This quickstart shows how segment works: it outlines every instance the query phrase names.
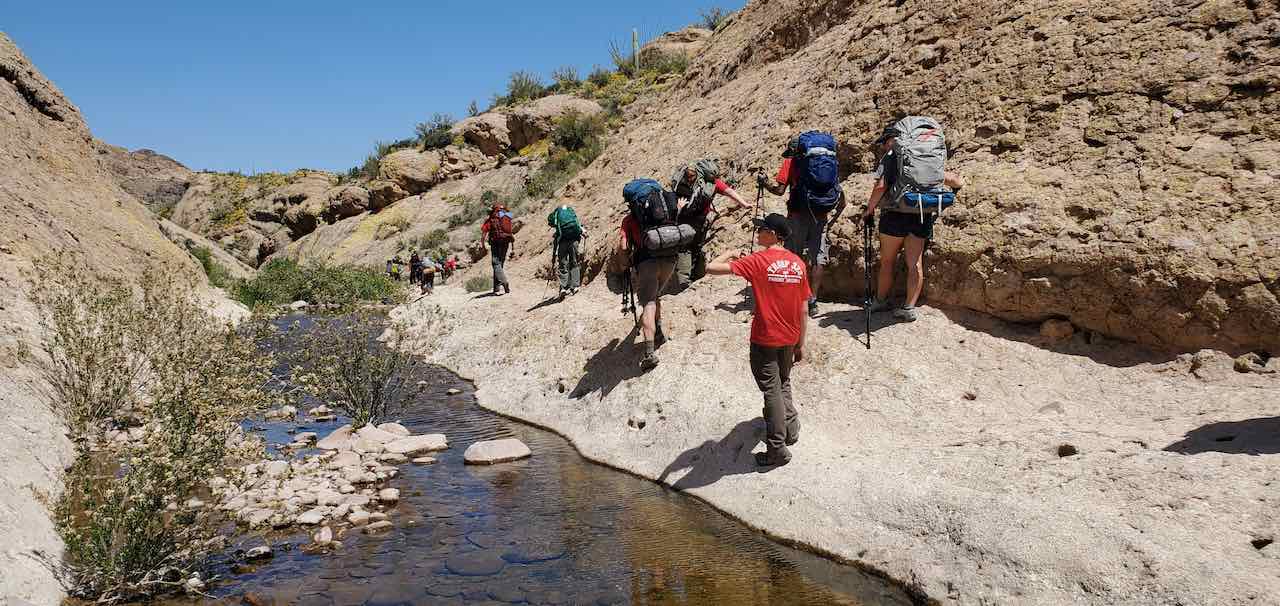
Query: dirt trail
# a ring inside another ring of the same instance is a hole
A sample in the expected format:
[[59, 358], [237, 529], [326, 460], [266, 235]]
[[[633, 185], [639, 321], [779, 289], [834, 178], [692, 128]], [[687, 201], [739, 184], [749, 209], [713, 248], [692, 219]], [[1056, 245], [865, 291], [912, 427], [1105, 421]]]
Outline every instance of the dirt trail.
[[823, 304], [812, 333], [810, 360], [795, 370], [794, 382], [803, 435], [790, 465], [764, 474], [755, 472], [750, 453], [762, 436], [761, 402], [745, 360], [750, 311], [735, 279], [705, 281], [667, 302], [664, 325], [672, 340], [659, 350], [662, 366], [641, 376], [630, 317], [619, 314], [619, 299], [597, 282], [566, 303], [548, 304], [553, 287], [519, 280], [513, 295], [494, 297], [464, 293], [460, 280], [396, 311], [434, 336], [433, 359], [477, 381], [482, 406], [561, 432], [587, 457], [690, 492], [775, 536], [860, 562], [919, 587], [941, 602], [1275, 604], [1280, 598], [1280, 546], [1266, 544], [1280, 537], [1280, 382], [1275, 375], [1238, 375], [1222, 354], [1162, 356], [1111, 341], [1088, 343], [1080, 336], [1053, 347], [1034, 330], [970, 314], [927, 308], [915, 324], [873, 323], [874, 350], [861, 345], [863, 316], [855, 306]]

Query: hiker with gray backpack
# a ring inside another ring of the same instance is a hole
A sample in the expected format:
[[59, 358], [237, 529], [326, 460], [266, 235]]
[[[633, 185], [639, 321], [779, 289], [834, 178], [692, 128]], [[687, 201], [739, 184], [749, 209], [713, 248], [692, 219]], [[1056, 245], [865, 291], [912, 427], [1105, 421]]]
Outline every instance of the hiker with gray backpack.
[[894, 283], [894, 266], [899, 250], [904, 251], [908, 275], [905, 303], [892, 313], [896, 319], [910, 322], [917, 318], [916, 305], [923, 290], [924, 278], [923, 255], [929, 241], [933, 238], [934, 226], [943, 212], [955, 202], [956, 193], [965, 183], [960, 175], [946, 171], [947, 150], [942, 126], [932, 117], [908, 116], [887, 126], [875, 142], [881, 156], [875, 173], [876, 179], [863, 217], [869, 227], [874, 225], [874, 213], [880, 209], [879, 226], [880, 264], [874, 298], [867, 307], [868, 314], [890, 310], [892, 306], [888, 299]]
[[816, 300], [829, 259], [827, 229], [841, 214], [845, 206], [845, 199], [840, 184], [837, 143], [833, 135], [819, 131], [807, 131], [790, 140], [783, 154], [783, 161], [772, 183], [762, 174], [757, 175], [757, 186], [779, 196], [789, 188], [791, 193], [787, 203], [787, 216], [790, 232], [784, 246], [805, 260], [808, 267], [812, 294], [808, 302], [808, 312], [812, 315], [816, 310]]
[[693, 227], [696, 232], [695, 239], [679, 254], [676, 268], [677, 289], [682, 291], [706, 275], [707, 258], [704, 248], [708, 232], [719, 215], [712, 200], [719, 194], [731, 200], [738, 211], [751, 208], [736, 191], [721, 180], [718, 165], [714, 159], [702, 159], [678, 167], [672, 176], [669, 187], [679, 200], [685, 201], [679, 211], [679, 222]]
[[691, 226], [679, 223], [677, 198], [674, 193], [664, 190], [658, 182], [652, 179], [634, 179], [623, 187], [623, 197], [629, 210], [621, 225], [621, 237], [617, 254], [629, 257], [629, 274], [631, 287], [641, 309], [640, 322], [644, 345], [644, 353], [640, 363], [641, 370], [648, 371], [659, 365], [656, 350], [666, 339], [661, 326], [661, 296], [666, 290], [675, 269], [677, 255], [695, 239], [697, 233]]
[[561, 300], [570, 295], [577, 294], [581, 285], [581, 265], [580, 242], [586, 235], [573, 208], [567, 205], [561, 205], [552, 210], [547, 219], [548, 225], [553, 228], [552, 262], [559, 279], [559, 296]]

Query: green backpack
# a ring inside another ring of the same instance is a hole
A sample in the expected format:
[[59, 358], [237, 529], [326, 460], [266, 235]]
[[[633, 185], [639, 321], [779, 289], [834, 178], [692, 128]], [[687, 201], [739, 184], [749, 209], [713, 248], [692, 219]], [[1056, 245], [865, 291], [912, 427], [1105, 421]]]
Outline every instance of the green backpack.
[[548, 217], [548, 225], [556, 229], [556, 237], [558, 241], [576, 241], [582, 238], [583, 232], [582, 227], [574, 210], [568, 206], [560, 206], [553, 210]]

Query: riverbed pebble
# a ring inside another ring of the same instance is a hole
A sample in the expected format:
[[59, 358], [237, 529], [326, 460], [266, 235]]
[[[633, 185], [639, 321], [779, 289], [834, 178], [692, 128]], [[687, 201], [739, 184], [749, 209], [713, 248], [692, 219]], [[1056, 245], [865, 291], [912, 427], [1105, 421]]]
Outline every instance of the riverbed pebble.
[[382, 521], [374, 522], [365, 527], [364, 531], [367, 533], [374, 533], [380, 531], [389, 529], [393, 527], [393, 524], [389, 521], [384, 520]]
[[333, 541], [333, 532], [331, 528], [327, 526], [323, 527], [313, 535], [313, 541], [317, 544], [322, 546], [331, 544]]
[[357, 430], [356, 435], [360, 438], [372, 442], [383, 444], [394, 441], [404, 436], [397, 435], [384, 430], [372, 425], [365, 425]]
[[462, 393], [460, 389], [455, 388], [451, 388], [447, 390], [446, 394], [451, 396], [456, 395]]
[[399, 423], [391, 422], [389, 423], [384, 423], [377, 426], [377, 429], [400, 437], [406, 437], [411, 435], [411, 431]]
[[394, 454], [409, 455], [448, 449], [448, 444], [445, 434], [426, 434], [424, 435], [404, 437], [386, 444], [386, 451]]
[[400, 498], [400, 491], [395, 488], [386, 488], [379, 491], [378, 496], [378, 500], [387, 503], [396, 503]]
[[263, 545], [261, 546], [257, 546], [250, 549], [245, 553], [245, 558], [249, 560], [263, 559], [272, 556], [272, 548], [268, 545]]
[[353, 511], [346, 518], [349, 523], [354, 526], [361, 526], [367, 524], [370, 518], [370, 513], [363, 511]]
[[353, 428], [349, 425], [345, 425], [333, 431], [324, 438], [318, 441], [317, 448], [329, 450], [342, 450], [349, 449], [355, 440]]
[[437, 459], [433, 457], [427, 456], [425, 457], [419, 457], [412, 460], [413, 463], [419, 465], [428, 465], [436, 463]]

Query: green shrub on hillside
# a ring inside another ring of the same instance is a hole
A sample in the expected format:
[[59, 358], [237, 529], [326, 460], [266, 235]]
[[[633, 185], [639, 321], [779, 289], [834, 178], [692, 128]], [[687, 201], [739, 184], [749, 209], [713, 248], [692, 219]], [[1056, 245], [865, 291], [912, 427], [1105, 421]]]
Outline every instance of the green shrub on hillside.
[[467, 110], [469, 118], [470, 117], [478, 116], [481, 112], [481, 111], [476, 100], [473, 99], [469, 104]]
[[699, 11], [700, 19], [695, 25], [708, 29], [714, 32], [719, 30], [721, 26], [725, 24], [734, 13], [717, 6]]
[[263, 266], [252, 280], [238, 282], [233, 289], [233, 297], [250, 308], [262, 305], [284, 305], [300, 299], [313, 304], [331, 304], [348, 305], [363, 301], [403, 300], [405, 294], [402, 285], [390, 278], [381, 269], [316, 264], [303, 266], [290, 259], [275, 259]]
[[503, 104], [516, 104], [546, 96], [546, 89], [539, 76], [531, 72], [525, 71], [518, 71], [511, 74], [508, 83], [507, 94], [503, 99]]
[[212, 252], [209, 248], [201, 246], [192, 250], [191, 253], [200, 263], [211, 285], [220, 288], [225, 288], [232, 285], [234, 281], [231, 277], [229, 270], [214, 259]]
[[435, 229], [422, 236], [417, 242], [416, 247], [420, 250], [424, 250], [431, 251], [447, 247], [449, 242], [448, 232], [443, 229]]
[[587, 78], [587, 82], [597, 87], [603, 88], [608, 85], [613, 72], [602, 66], [595, 65]]
[[575, 110], [571, 110], [557, 119], [551, 138], [553, 144], [567, 151], [576, 152], [595, 144], [599, 143], [599, 139], [607, 132], [607, 126], [601, 117], [594, 115], [587, 115]]
[[465, 290], [470, 293], [479, 292], [491, 291], [493, 287], [492, 276], [472, 276], [465, 281], [464, 286]]
[[582, 83], [577, 68], [571, 65], [567, 65], [554, 69], [551, 74], [555, 89], [559, 92], [571, 91]]
[[456, 121], [449, 114], [437, 113], [428, 122], [420, 123], [416, 126], [417, 139], [420, 149], [425, 150], [441, 149], [451, 144], [453, 139], [451, 131]]
[[454, 196], [445, 201], [451, 205], [460, 208], [446, 220], [447, 225], [451, 229], [471, 224], [486, 217], [497, 197], [495, 192], [487, 191], [478, 199], [462, 196]]

